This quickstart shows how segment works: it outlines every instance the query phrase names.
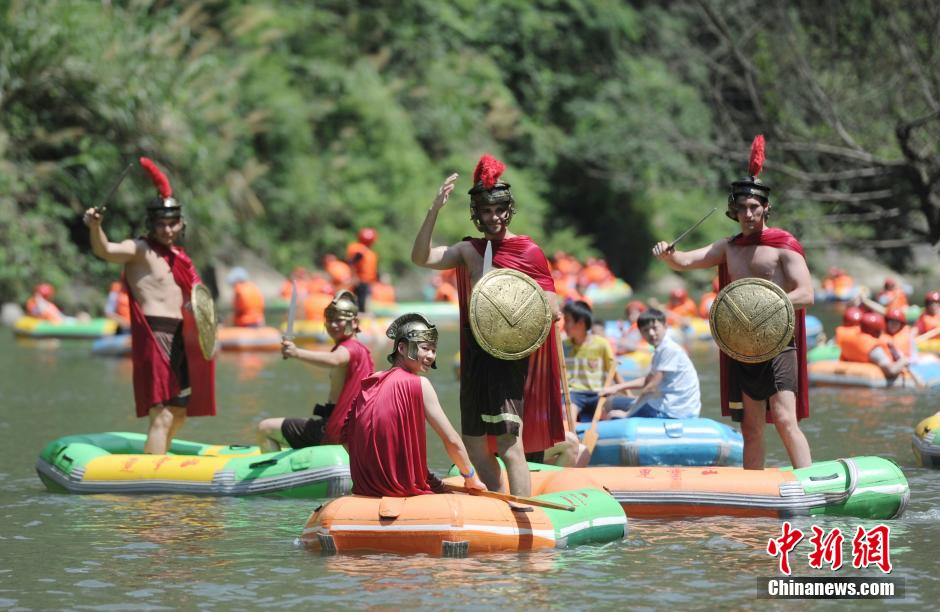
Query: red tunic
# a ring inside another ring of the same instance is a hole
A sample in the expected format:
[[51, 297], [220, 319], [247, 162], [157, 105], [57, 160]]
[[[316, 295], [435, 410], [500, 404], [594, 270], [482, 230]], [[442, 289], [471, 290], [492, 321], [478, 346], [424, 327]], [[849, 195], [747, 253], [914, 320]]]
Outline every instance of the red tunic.
[[[794, 336], [797, 354], [798, 370], [798, 391], [796, 399], [796, 415], [799, 420], [809, 416], [809, 396], [806, 351], [805, 308], [796, 309]], [[805, 258], [803, 248], [797, 239], [787, 231], [777, 228], [765, 228], [761, 233], [748, 236], [740, 234], [730, 239], [728, 243], [738, 246], [762, 245], [790, 250], [798, 253]], [[731, 385], [735, 383], [729, 378], [729, 357], [721, 351], [720, 356], [720, 377], [722, 416], [732, 416], [732, 410], [742, 410], [740, 406], [731, 406], [729, 400]], [[719, 287], [724, 288], [730, 281], [727, 264], [722, 262], [719, 266]], [[767, 422], [773, 422], [770, 410], [765, 413]]]
[[[187, 408], [187, 416], [212, 416], [216, 415], [214, 378], [215, 372], [215, 362], [204, 359], [199, 344], [195, 320], [190, 309], [186, 307], [194, 285], [202, 282], [191, 260], [182, 247], [176, 246], [170, 248], [149, 239], [145, 239], [152, 250], [165, 260], [170, 267], [175, 282], [182, 292], [184, 307], [180, 308], [183, 321], [183, 337], [191, 389], [191, 395]], [[173, 373], [167, 356], [159, 346], [139, 304], [128, 286], [127, 290], [130, 298], [133, 375], [133, 379], [136, 413], [138, 417], [147, 416], [151, 407], [177, 397], [181, 391], [179, 383]]]
[[[550, 333], [544, 344], [529, 356], [528, 374], [523, 399], [523, 447], [527, 453], [544, 450], [565, 439], [564, 418], [561, 397], [561, 384], [555, 333]], [[529, 276], [545, 291], [554, 292], [555, 288], [546, 257], [536, 243], [527, 236], [516, 236], [500, 241], [493, 241], [493, 268], [507, 268], [519, 271]], [[457, 271], [461, 330], [469, 327], [468, 310], [471, 288], [469, 273], [462, 265]], [[485, 238], [464, 238], [483, 256], [486, 246]], [[461, 358], [466, 364], [465, 345], [463, 336], [461, 342]]]
[[376, 497], [386, 496], [401, 497], [434, 493], [428, 482], [424, 404], [420, 378], [399, 366], [368, 377], [362, 381], [362, 389], [348, 415], [343, 430], [342, 438], [349, 451], [351, 476], [353, 481], [353, 494]]
[[350, 356], [343, 387], [325, 427], [325, 433], [321, 444], [340, 444], [343, 426], [349, 412], [361, 389], [361, 381], [374, 373], [374, 363], [369, 349], [355, 338], [348, 338], [336, 344], [333, 350], [340, 346], [346, 347]]

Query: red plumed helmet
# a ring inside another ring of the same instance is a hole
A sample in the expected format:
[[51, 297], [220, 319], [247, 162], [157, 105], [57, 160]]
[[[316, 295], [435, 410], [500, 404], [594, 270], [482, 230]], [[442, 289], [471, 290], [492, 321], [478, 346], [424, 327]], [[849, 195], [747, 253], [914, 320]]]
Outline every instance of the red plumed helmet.
[[158, 196], [149, 203], [148, 208], [153, 216], [168, 217], [179, 216], [181, 213], [181, 208], [177, 201], [172, 197], [173, 191], [168, 179], [152, 160], [146, 157], [141, 157], [139, 160], [141, 167], [147, 172], [158, 192]]
[[366, 246], [370, 246], [377, 240], [378, 236], [377, 232], [374, 228], [368, 227], [360, 229], [357, 235], [358, 241]]
[[863, 332], [875, 337], [879, 337], [881, 333], [885, 331], [885, 320], [881, 315], [873, 312], [868, 312], [863, 315], [861, 322], [861, 328]]
[[45, 299], [51, 299], [54, 295], [55, 291], [53, 286], [49, 283], [40, 283], [34, 288], [34, 292], [40, 296]]
[[485, 154], [480, 158], [474, 171], [473, 180], [474, 184], [481, 182], [484, 189], [489, 190], [495, 186], [505, 169], [505, 164], [491, 155]]
[[752, 177], [757, 177], [762, 170], [765, 159], [765, 141], [763, 135], [759, 134], [754, 139], [752, 143], [750, 157], [749, 155], [748, 174]]
[[859, 326], [863, 317], [863, 310], [856, 306], [851, 306], [846, 309], [843, 315], [842, 324], [847, 327], [855, 326]]
[[906, 324], [907, 321], [906, 316], [904, 311], [900, 308], [895, 307], [888, 310], [885, 315], [885, 319], [888, 321], [897, 321]]
[[940, 291], [933, 290], [926, 293], [924, 298], [925, 306], [933, 302], [940, 303]]

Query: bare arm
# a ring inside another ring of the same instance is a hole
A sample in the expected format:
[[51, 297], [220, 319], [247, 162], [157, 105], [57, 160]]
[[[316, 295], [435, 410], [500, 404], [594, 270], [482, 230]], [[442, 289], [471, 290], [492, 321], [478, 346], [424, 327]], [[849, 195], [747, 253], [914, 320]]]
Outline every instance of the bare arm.
[[485, 490], [485, 486], [476, 475], [462, 440], [444, 413], [437, 396], [429, 380], [421, 377], [421, 382], [426, 420], [441, 439], [450, 458], [462, 474], [474, 472], [469, 478], [465, 477], [465, 486], [469, 488]]
[[447, 247], [431, 247], [431, 239], [439, 211], [443, 208], [454, 188], [458, 176], [456, 173], [449, 176], [442, 185], [414, 241], [411, 257], [412, 261], [418, 266], [441, 270], [454, 268], [461, 264], [463, 260], [458, 244]]
[[95, 208], [91, 208], [85, 211], [83, 220], [88, 228], [92, 251], [97, 257], [112, 263], [124, 264], [143, 256], [144, 250], [137, 241], [130, 239], [115, 243], [109, 241], [102, 228], [102, 214]]
[[705, 247], [690, 251], [670, 250], [668, 243], [661, 241], [654, 246], [652, 254], [659, 259], [663, 261], [672, 269], [678, 271], [693, 269], [702, 269], [717, 266], [725, 261], [727, 239], [721, 239]]
[[[615, 394], [625, 390], [636, 389], [642, 388], [646, 383], [647, 377], [640, 377], [631, 380], [612, 385], [603, 389], [599, 393], [600, 396], [606, 396]], [[619, 377], [619, 374], [615, 375]]]
[[350, 358], [349, 352], [346, 348], [341, 346], [333, 351], [315, 351], [298, 348], [294, 342], [290, 340], [284, 339], [281, 346], [282, 355], [286, 358], [295, 358], [312, 365], [327, 368], [339, 367], [348, 365]]
[[814, 304], [814, 293], [812, 279], [804, 258], [797, 253], [786, 249], [780, 249], [780, 258], [784, 275], [792, 289], [787, 294], [795, 309], [804, 308]]

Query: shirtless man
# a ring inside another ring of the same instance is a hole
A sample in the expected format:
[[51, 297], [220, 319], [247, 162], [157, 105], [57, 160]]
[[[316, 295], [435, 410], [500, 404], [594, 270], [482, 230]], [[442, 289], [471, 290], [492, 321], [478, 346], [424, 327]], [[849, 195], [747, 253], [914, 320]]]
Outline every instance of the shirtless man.
[[517, 269], [532, 277], [546, 293], [556, 321], [562, 317], [545, 255], [529, 237], [516, 235], [507, 229], [515, 210], [509, 184], [498, 180], [505, 166], [493, 157], [484, 154], [476, 168], [471, 196], [471, 220], [483, 234], [483, 238], [468, 238], [450, 246], [431, 247], [431, 238], [438, 214], [452, 194], [458, 174], [453, 174], [444, 181], [416, 237], [412, 252], [412, 261], [419, 266], [439, 270], [457, 268], [461, 329], [461, 425], [463, 440], [482, 481], [492, 490], [500, 489], [500, 468], [491, 450], [487, 436], [495, 436], [497, 454], [502, 458], [507, 470], [510, 493], [527, 497], [531, 491], [531, 482], [525, 453], [542, 451], [565, 439], [562, 415], [555, 334], [550, 334], [542, 347], [525, 359], [513, 361], [500, 360], [485, 352], [477, 343], [470, 328], [467, 314], [470, 292], [483, 273], [483, 258], [488, 241], [493, 247], [493, 267]]
[[116, 242], [109, 241], [102, 227], [103, 211], [94, 207], [86, 210], [83, 219], [88, 228], [93, 253], [103, 260], [124, 265], [124, 276], [130, 298], [134, 392], [137, 417], [149, 416], [150, 421], [144, 453], [164, 455], [188, 416], [211, 416], [215, 414], [214, 382], [214, 362], [206, 360], [201, 353], [189, 302], [192, 287], [201, 280], [189, 256], [176, 244], [185, 229], [180, 205], [172, 196], [172, 190], [167, 179], [149, 158], [141, 158], [140, 163], [151, 177], [160, 195], [149, 203], [147, 210], [148, 234], [143, 237]]
[[[742, 364], [722, 354], [722, 409], [724, 415], [733, 414], [734, 419], [742, 422], [745, 469], [763, 469], [765, 456], [764, 421], [773, 422], [784, 444], [794, 468], [808, 467], [812, 463], [809, 445], [798, 424], [798, 419], [808, 416], [808, 390], [805, 386], [805, 346], [804, 308], [814, 303], [812, 280], [801, 247], [794, 237], [783, 230], [766, 227], [771, 206], [768, 187], [757, 178], [763, 162], [763, 137], [758, 135], [752, 148], [749, 176], [733, 182], [726, 215], [739, 223], [741, 233], [731, 238], [720, 239], [708, 246], [688, 252], [671, 250], [666, 242], [656, 243], [652, 254], [677, 271], [718, 267], [722, 287], [737, 279], [753, 277], [766, 279], [783, 288], [797, 313], [797, 324], [793, 343], [771, 361], [758, 364]], [[735, 404], [739, 397], [743, 404], [743, 416]]]

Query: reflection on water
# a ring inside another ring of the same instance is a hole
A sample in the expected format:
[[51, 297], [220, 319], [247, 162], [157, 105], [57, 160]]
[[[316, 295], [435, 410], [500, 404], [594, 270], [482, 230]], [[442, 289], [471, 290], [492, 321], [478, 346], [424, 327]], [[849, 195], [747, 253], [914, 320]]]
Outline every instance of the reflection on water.
[[[0, 607], [61, 608], [93, 607], [138, 608], [378, 607], [403, 608], [645, 608], [755, 607], [755, 578], [774, 576], [778, 561], [765, 553], [768, 539], [780, 536], [780, 520], [712, 517], [680, 521], [630, 520], [625, 541], [571, 549], [450, 559], [385, 555], [321, 556], [295, 544], [303, 525], [319, 502], [273, 498], [223, 499], [176, 496], [73, 496], [47, 493], [35, 475], [33, 463], [41, 447], [59, 436], [84, 432], [145, 430], [145, 421], [133, 418], [130, 360], [89, 358], [90, 343], [24, 344], [0, 333], [0, 432], [5, 433], [0, 459]], [[939, 396], [891, 390], [813, 388], [810, 419], [801, 422], [817, 460], [875, 453], [901, 463], [912, 487], [911, 502], [904, 519], [890, 522], [894, 576], [907, 579], [908, 604], [925, 605], [940, 596], [935, 553], [940, 543], [940, 473], [914, 466], [910, 446], [914, 425], [937, 408]], [[217, 374], [218, 417], [188, 420], [183, 438], [216, 443], [252, 443], [256, 421], [267, 416], [304, 416], [328, 391], [327, 372], [272, 354], [222, 354]], [[695, 345], [691, 353], [701, 377], [705, 416], [718, 418], [717, 351], [707, 345]], [[450, 420], [457, 422], [459, 388], [447, 366], [431, 375]], [[853, 533], [861, 522], [853, 519], [800, 517], [792, 524], [808, 533], [813, 525]], [[786, 453], [772, 428], [767, 428], [768, 465], [786, 464]], [[808, 543], [803, 541], [790, 559], [798, 575], [827, 574], [807, 567]], [[442, 446], [431, 433], [428, 440], [431, 467], [440, 471], [450, 465]], [[457, 349], [456, 332], [443, 332], [440, 355], [453, 355]], [[880, 571], [847, 569], [838, 575], [880, 576]], [[384, 353], [374, 354], [377, 365], [384, 368]]]

